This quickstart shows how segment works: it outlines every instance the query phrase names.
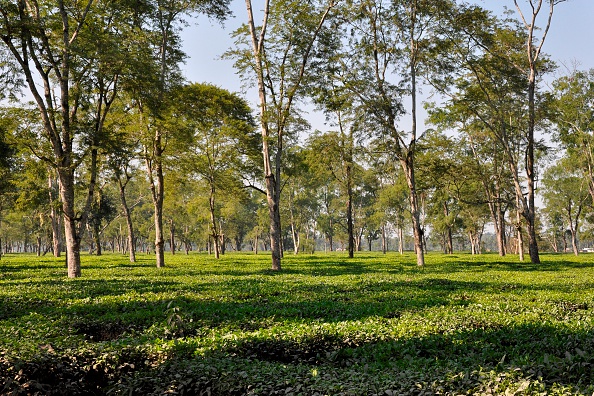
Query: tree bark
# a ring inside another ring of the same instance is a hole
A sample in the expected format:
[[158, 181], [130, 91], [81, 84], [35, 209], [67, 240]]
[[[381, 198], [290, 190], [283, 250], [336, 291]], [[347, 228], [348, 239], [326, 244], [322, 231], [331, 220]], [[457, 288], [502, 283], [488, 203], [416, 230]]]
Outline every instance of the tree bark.
[[[524, 261], [524, 243], [522, 231], [521, 220], [521, 212], [519, 208], [517, 209], [516, 222], [516, 227], [517, 245], [517, 249], [520, 261]], [[519, 204], [519, 198], [517, 198], [517, 204]]]
[[404, 160], [401, 160], [402, 167], [405, 174], [407, 183], [409, 190], [409, 201], [411, 209], [411, 213], [413, 229], [415, 251], [417, 258], [417, 265], [421, 267], [424, 266], [423, 232], [420, 217], [420, 208], [418, 202], [413, 161], [412, 157], [412, 153], [409, 152]]
[[173, 219], [170, 219], [170, 250], [172, 255], [175, 255], [176, 246], [175, 245], [175, 224]]
[[513, 1], [527, 31], [526, 50], [529, 69], [528, 82], [528, 109], [529, 113], [527, 137], [527, 145], [525, 153], [527, 188], [527, 199], [523, 200], [523, 216], [526, 220], [529, 240], [529, 253], [532, 263], [536, 264], [540, 263], [536, 232], [535, 185], [534, 135], [536, 123], [535, 99], [537, 66], [537, 61], [551, 25], [552, 18], [556, 0], [548, 0], [549, 6], [549, 13], [547, 22], [538, 45], [534, 44], [534, 31], [536, 28], [536, 20], [544, 0], [539, 0], [534, 3], [530, 2], [532, 13], [530, 21], [527, 20], [518, 4], [517, 0]]
[[154, 163], [148, 156], [146, 159], [146, 165], [154, 211], [155, 241], [156, 268], [161, 268], [165, 266], [164, 251], [163, 218], [164, 187], [163, 184], [163, 171], [161, 161], [162, 158], [161, 135], [159, 130], [157, 130], [153, 147], [154, 153]]
[[48, 189], [50, 209], [50, 215], [52, 238], [52, 248], [54, 257], [60, 257], [61, 251], [60, 234], [61, 234], [59, 217], [56, 210], [54, 197], [53, 193], [54, 189], [54, 179], [52, 175], [53, 170], [48, 168]]
[[68, 277], [73, 278], [81, 276], [80, 245], [81, 239], [77, 229], [74, 201], [74, 173], [69, 166], [65, 168], [58, 168], [58, 174], [60, 178], [60, 195], [62, 203], [62, 207], [65, 233], [66, 253], [66, 260], [68, 271]]
[[118, 178], [121, 206], [122, 204], [122, 209], [127, 226], [127, 234], [128, 243], [129, 259], [131, 263], [136, 263], [136, 253], [135, 239], [132, 219], [131, 216], [131, 212], [126, 199], [125, 188], [127, 183], [128, 182], [124, 183]]
[[298, 61], [295, 80], [290, 84], [281, 72], [281, 84], [288, 85], [282, 92], [278, 93], [271, 89], [271, 94], [274, 103], [281, 103], [274, 109], [276, 119], [272, 120], [276, 130], [276, 140], [274, 168], [272, 167], [271, 154], [268, 142], [271, 136], [271, 124], [269, 120], [270, 114], [268, 106], [266, 77], [270, 77], [266, 70], [267, 66], [265, 56], [265, 41], [270, 10], [270, 0], [264, 0], [264, 16], [259, 32], [256, 31], [253, 14], [251, 0], [246, 0], [246, 7], [248, 19], [248, 24], [252, 47], [252, 53], [258, 88], [262, 142], [263, 163], [267, 201], [269, 211], [270, 227], [270, 245], [272, 257], [272, 270], [281, 271], [282, 246], [281, 233], [280, 200], [281, 186], [281, 162], [283, 151], [283, 137], [291, 112], [293, 102], [305, 75], [307, 63], [310, 58], [311, 51], [330, 9], [336, 5], [331, 1], [322, 15], [316, 29], [306, 43], [307, 47]]
[[215, 203], [215, 188], [214, 183], [212, 180], [210, 183], [209, 206], [210, 219], [211, 223], [210, 225], [211, 229], [211, 235], [213, 242], [213, 248], [216, 260], [220, 258], [220, 251], [221, 251], [219, 243], [220, 243], [219, 234], [217, 226], [216, 216], [215, 211], [216, 208]]

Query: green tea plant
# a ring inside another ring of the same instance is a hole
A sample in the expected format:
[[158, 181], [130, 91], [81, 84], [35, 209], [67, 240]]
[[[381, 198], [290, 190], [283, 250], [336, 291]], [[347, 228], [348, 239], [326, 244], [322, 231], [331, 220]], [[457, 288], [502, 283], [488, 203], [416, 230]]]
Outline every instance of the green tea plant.
[[592, 394], [594, 390], [594, 287], [594, 265], [588, 256], [543, 255], [543, 264], [518, 263], [515, 257], [428, 254], [425, 268], [417, 268], [414, 255], [359, 253], [353, 260], [340, 253], [295, 256], [287, 255], [282, 273], [269, 270], [269, 258], [264, 254], [227, 254], [219, 261], [206, 254], [170, 255], [167, 268], [155, 269], [152, 256], [139, 255], [136, 265], [119, 255], [83, 256], [83, 277], [66, 280], [63, 260], [8, 254], [0, 264], [0, 394], [231, 394], [358, 395], [443, 394]]

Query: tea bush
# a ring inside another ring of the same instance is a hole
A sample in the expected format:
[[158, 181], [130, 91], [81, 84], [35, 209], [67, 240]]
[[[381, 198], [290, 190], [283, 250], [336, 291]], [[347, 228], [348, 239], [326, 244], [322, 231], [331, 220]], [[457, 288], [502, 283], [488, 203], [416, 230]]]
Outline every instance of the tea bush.
[[282, 273], [269, 270], [269, 255], [227, 254], [218, 261], [207, 254], [167, 255], [167, 268], [155, 269], [153, 257], [139, 254], [139, 262], [131, 265], [123, 255], [83, 256], [83, 277], [67, 280], [63, 259], [12, 254], [0, 260], [0, 394], [111, 395], [123, 394], [293, 395], [512, 394], [518, 395], [589, 394], [594, 393], [594, 265], [591, 256], [542, 255], [543, 264], [518, 263], [515, 257], [428, 254], [426, 267], [418, 268], [412, 255], [361, 253], [351, 260], [342, 254], [286, 255]]

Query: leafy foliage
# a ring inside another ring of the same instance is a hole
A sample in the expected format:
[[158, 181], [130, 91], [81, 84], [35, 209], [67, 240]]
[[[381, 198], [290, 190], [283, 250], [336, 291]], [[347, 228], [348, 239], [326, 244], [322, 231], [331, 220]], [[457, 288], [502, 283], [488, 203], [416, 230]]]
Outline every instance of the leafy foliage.
[[267, 255], [227, 254], [220, 260], [201, 254], [168, 257], [168, 268], [153, 268], [151, 257], [140, 254], [138, 264], [130, 264], [123, 255], [86, 256], [84, 278], [65, 280], [62, 260], [9, 254], [0, 266], [0, 374], [3, 394], [166, 394], [306, 394], [382, 395], [407, 394], [588, 394], [593, 392], [594, 295], [591, 282], [594, 266], [582, 257], [547, 255], [541, 265], [517, 264], [512, 257], [429, 254], [425, 268], [416, 268], [414, 255], [358, 255], [353, 261], [340, 254], [287, 256], [284, 273], [269, 271]]

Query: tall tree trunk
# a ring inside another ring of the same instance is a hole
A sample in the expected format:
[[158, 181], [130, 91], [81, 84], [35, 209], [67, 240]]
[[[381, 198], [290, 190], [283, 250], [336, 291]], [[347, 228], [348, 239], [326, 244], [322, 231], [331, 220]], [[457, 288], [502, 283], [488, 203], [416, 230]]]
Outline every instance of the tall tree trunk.
[[66, 260], [69, 279], [81, 276], [80, 244], [81, 238], [77, 231], [75, 208], [74, 201], [74, 173], [70, 166], [66, 166], [58, 169], [60, 192], [64, 222], [66, 250]]
[[[330, 230], [328, 234], [328, 243], [331, 252], [334, 251], [334, 237], [333, 233], [334, 221], [333, 223], [331, 216], [328, 220], [330, 228]], [[326, 213], [328, 213], [328, 207], [326, 207]]]
[[517, 0], [513, 1], [527, 31], [526, 51], [529, 69], [528, 84], [528, 109], [529, 113], [527, 137], [527, 145], [525, 153], [527, 192], [527, 202], [523, 200], [523, 215], [527, 222], [527, 227], [529, 239], [529, 252], [532, 263], [540, 263], [536, 232], [535, 183], [534, 137], [536, 122], [535, 99], [537, 68], [537, 62], [548, 33], [551, 23], [555, 4], [559, 2], [555, 0], [548, 0], [549, 6], [549, 13], [546, 25], [542, 31], [540, 42], [536, 46], [534, 42], [534, 32], [536, 28], [536, 21], [544, 0], [539, 0], [534, 3], [530, 2], [532, 14], [530, 19], [526, 18], [519, 5]]
[[[262, 139], [265, 185], [270, 222], [270, 241], [272, 257], [272, 270], [281, 271], [281, 259], [283, 253], [281, 235], [280, 199], [281, 187], [281, 161], [283, 150], [283, 137], [291, 112], [293, 102], [305, 75], [312, 48], [332, 7], [336, 5], [332, 0], [321, 17], [316, 29], [314, 30], [298, 63], [294, 80], [290, 83], [282, 75], [280, 83], [288, 86], [281, 94], [271, 90], [272, 102], [280, 103], [279, 107], [275, 108], [276, 118], [273, 123], [269, 122], [270, 113], [268, 106], [266, 79], [272, 75], [266, 71], [267, 67], [265, 56], [265, 41], [268, 25], [270, 9], [270, 0], [264, 0], [264, 17], [258, 33], [255, 26], [251, 0], [246, 0], [246, 6], [251, 43], [258, 88], [261, 133]], [[271, 155], [268, 142], [271, 137], [270, 125], [276, 124], [276, 141], [274, 170], [271, 161]]]
[[296, 256], [299, 252], [300, 244], [300, 237], [298, 232], [295, 226], [294, 222], [291, 222], [291, 232], [293, 241], [294, 253]]
[[573, 252], [575, 256], [578, 256], [579, 254], [578, 243], [577, 234], [576, 230], [572, 227], [571, 232], [571, 239]]
[[382, 253], [385, 254], [386, 254], [387, 250], [386, 229], [385, 223], [381, 228], [382, 246]]
[[520, 209], [517, 210], [516, 223], [516, 227], [517, 245], [517, 249], [520, 261], [524, 261], [524, 244], [522, 231], [521, 220], [521, 214]]
[[154, 155], [154, 161], [147, 156], [146, 161], [146, 165], [154, 211], [155, 242], [156, 267], [161, 268], [165, 266], [164, 251], [163, 218], [164, 186], [163, 181], [162, 157], [161, 136], [160, 131], [158, 127], [153, 145]]
[[219, 221], [219, 226], [218, 230], [220, 247], [220, 251], [221, 255], [224, 255], [226, 252], [226, 248], [225, 237], [221, 221]]
[[94, 243], [96, 246], [96, 253], [97, 257], [102, 255], [102, 250], [100, 237], [101, 231], [100, 223], [98, 221], [93, 223], [93, 237]]
[[501, 209], [501, 202], [496, 207], [496, 218], [497, 220], [495, 229], [496, 233], [497, 243], [499, 255], [502, 257], [506, 255], [506, 248], [505, 225], [505, 215]]
[[290, 221], [291, 231], [291, 235], [293, 242], [293, 247], [294, 255], [297, 255], [299, 253], [300, 241], [299, 233], [296, 227], [295, 223], [294, 214], [293, 201], [292, 192], [291, 195], [289, 205]]
[[175, 224], [173, 219], [170, 219], [170, 250], [172, 255], [175, 255], [176, 246], [175, 245]]
[[59, 217], [55, 205], [55, 201], [53, 193], [54, 191], [54, 179], [52, 174], [54, 170], [50, 169], [48, 171], [48, 189], [50, 209], [50, 215], [52, 238], [52, 245], [53, 255], [56, 257], [60, 257], [61, 253], [60, 238], [61, 233]]
[[476, 253], [475, 247], [473, 234], [472, 231], [468, 231], [469, 243], [470, 241], [471, 249], [471, 255], [475, 255]]
[[[453, 254], [453, 244], [452, 227], [448, 224], [446, 231], [446, 236], [445, 234], [446, 242], [446, 254]], [[449, 215], [449, 208], [446, 201], [443, 205], [444, 209], [444, 214], [447, 218]]]
[[213, 242], [213, 248], [216, 260], [220, 258], [219, 234], [217, 226], [215, 211], [216, 208], [215, 203], [215, 187], [213, 182], [211, 181], [210, 187], [209, 202], [209, 207], [211, 226], [210, 224], [211, 230], [211, 235]]
[[[349, 130], [346, 164], [347, 197], [347, 221], [348, 243], [348, 258], [354, 258], [354, 232], [353, 209], [353, 177], [352, 175], [354, 142], [353, 135], [353, 127], [351, 126]], [[342, 133], [342, 122], [339, 117], [340, 128]]]
[[424, 263], [423, 232], [420, 217], [420, 206], [419, 206], [415, 180], [414, 167], [412, 157], [412, 153], [408, 152], [405, 160], [401, 162], [404, 173], [405, 172], [407, 184], [409, 188], [409, 200], [411, 211], [413, 230], [415, 252], [417, 257], [417, 265], [423, 267]]
[[417, 55], [418, 47], [415, 39], [416, 5], [411, 5], [412, 14], [411, 18], [412, 22], [410, 28], [410, 67], [411, 89], [411, 141], [408, 148], [405, 153], [405, 158], [400, 159], [404, 171], [409, 189], [409, 198], [412, 218], [415, 249], [417, 257], [417, 266], [423, 267], [425, 263], [424, 256], [424, 240], [422, 226], [420, 216], [420, 210], [416, 188], [414, 161], [417, 133], [417, 82], [416, 77]]
[[353, 199], [352, 172], [350, 163], [349, 163], [346, 170], [347, 184], [347, 221], [348, 243], [348, 258], [354, 258], [355, 244], [353, 213]]
[[[270, 229], [269, 227], [270, 239], [270, 247], [272, 258], [272, 270], [279, 271], [281, 270], [281, 260], [282, 256], [281, 249], [281, 231], [280, 208], [280, 197], [277, 196], [277, 182], [273, 173], [271, 173], [269, 156], [268, 161], [264, 158], [265, 164], [265, 168], [268, 167], [268, 171], [266, 173], [266, 188], [267, 202], [269, 211]], [[265, 152], [268, 153], [268, 145], [266, 144]]]
[[570, 210], [568, 211], [568, 215], [570, 227], [572, 247], [574, 255], [579, 256], [578, 234], [579, 224], [579, 218], [582, 209], [580, 205], [576, 210], [576, 214], [572, 216], [572, 211]]
[[125, 188], [127, 183], [128, 182], [124, 183], [118, 178], [121, 206], [122, 204], [122, 209], [127, 226], [127, 235], [128, 243], [129, 259], [131, 263], [136, 263], [136, 253], [135, 239], [132, 219], [131, 216], [131, 212], [126, 199]]
[[534, 145], [535, 115], [535, 86], [536, 70], [532, 69], [530, 74], [528, 95], [529, 93], [529, 118], [528, 141], [526, 153], [526, 170], [528, 193], [527, 199], [528, 203], [524, 216], [527, 222], [527, 228], [529, 240], [529, 254], [532, 263], [536, 264], [540, 263], [539, 251], [538, 247], [535, 222], [536, 218], [535, 197], [535, 184]]

